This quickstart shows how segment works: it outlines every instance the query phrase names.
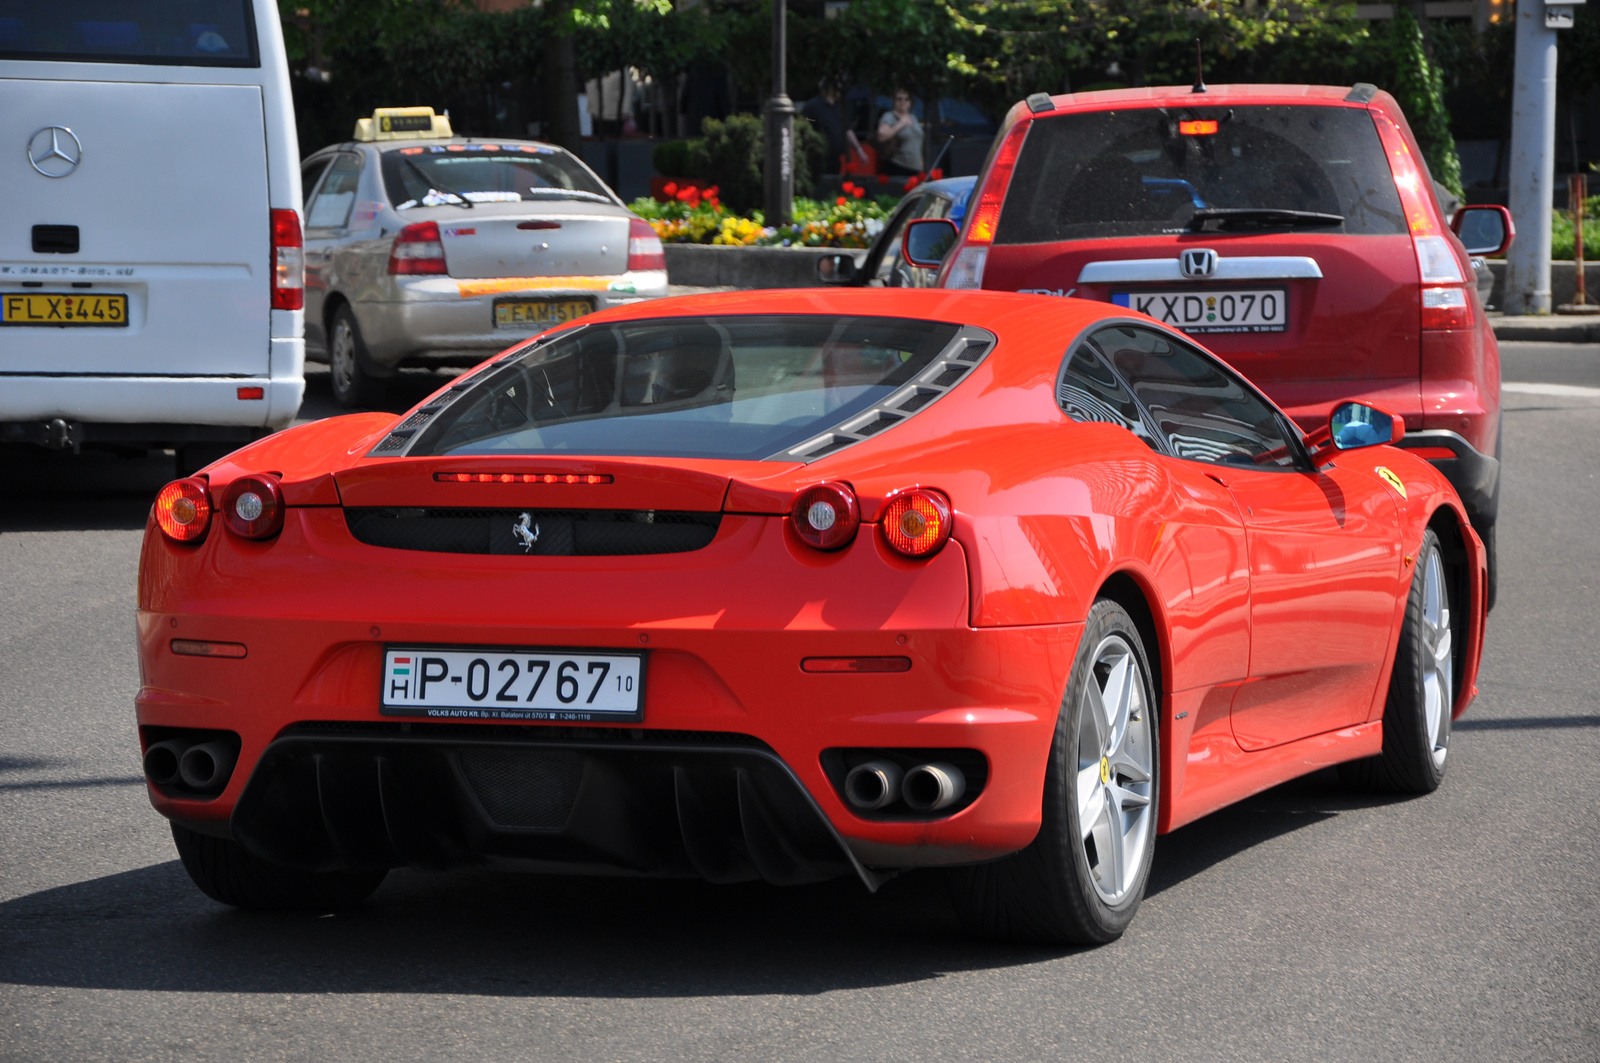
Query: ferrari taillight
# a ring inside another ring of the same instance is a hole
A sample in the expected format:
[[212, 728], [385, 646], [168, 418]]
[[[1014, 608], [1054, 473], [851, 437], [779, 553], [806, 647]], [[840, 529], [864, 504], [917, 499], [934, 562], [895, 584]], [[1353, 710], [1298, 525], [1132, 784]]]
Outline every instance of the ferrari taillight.
[[250, 475], [233, 480], [223, 492], [221, 509], [224, 521], [232, 532], [245, 538], [264, 539], [277, 534], [283, 528], [284, 508], [281, 491], [276, 478], [269, 475]]
[[158, 525], [165, 535], [176, 542], [196, 542], [203, 538], [208, 528], [213, 508], [207, 482], [198, 478], [187, 478], [169, 483], [159, 492], [154, 505], [154, 514]]
[[886, 542], [895, 551], [905, 556], [917, 558], [930, 556], [942, 547], [950, 536], [952, 524], [952, 510], [947, 498], [942, 492], [918, 487], [897, 492], [889, 496], [880, 520]]
[[808, 545], [821, 550], [836, 550], [848, 545], [854, 538], [860, 523], [859, 506], [852, 489], [846, 483], [826, 482], [800, 491], [791, 506], [791, 518], [797, 535]]

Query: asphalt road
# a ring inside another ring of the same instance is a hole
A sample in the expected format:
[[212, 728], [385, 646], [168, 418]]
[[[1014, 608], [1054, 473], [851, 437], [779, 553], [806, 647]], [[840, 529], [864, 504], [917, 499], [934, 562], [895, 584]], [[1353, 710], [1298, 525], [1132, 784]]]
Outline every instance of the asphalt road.
[[[1454, 730], [1447, 781], [1435, 795], [1410, 801], [1350, 797], [1327, 772], [1281, 787], [1160, 839], [1147, 902], [1122, 941], [1090, 951], [1005, 947], [962, 935], [933, 875], [905, 875], [871, 896], [850, 880], [797, 889], [396, 871], [369, 905], [350, 915], [317, 919], [244, 915], [211, 903], [191, 888], [141, 785], [131, 703], [138, 681], [132, 634], [134, 584], [142, 515], [168, 471], [159, 460], [69, 460], [15, 450], [0, 456], [0, 1060], [931, 1060], [1594, 1060], [1600, 1057], [1600, 653], [1600, 488], [1600, 348], [1505, 345], [1506, 380], [1534, 384], [1507, 392], [1501, 602], [1490, 620], [1479, 702]], [[324, 377], [315, 379], [308, 412], [328, 409]]]

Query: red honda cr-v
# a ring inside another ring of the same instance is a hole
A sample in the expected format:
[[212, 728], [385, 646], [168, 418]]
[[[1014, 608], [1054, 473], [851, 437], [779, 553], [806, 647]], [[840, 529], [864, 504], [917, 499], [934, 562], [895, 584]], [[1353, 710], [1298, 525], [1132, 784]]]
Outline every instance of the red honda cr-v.
[[1013, 108], [995, 141], [957, 243], [945, 257], [939, 284], [1111, 301], [1183, 329], [1253, 380], [1306, 429], [1325, 424], [1333, 403], [1356, 398], [1404, 415], [1406, 446], [1435, 463], [1457, 488], [1492, 558], [1499, 491], [1500, 371], [1498, 349], [1475, 289], [1471, 259], [1439, 208], [1420, 150], [1394, 98], [1372, 87], [1251, 86], [1167, 87], [1035, 96]]

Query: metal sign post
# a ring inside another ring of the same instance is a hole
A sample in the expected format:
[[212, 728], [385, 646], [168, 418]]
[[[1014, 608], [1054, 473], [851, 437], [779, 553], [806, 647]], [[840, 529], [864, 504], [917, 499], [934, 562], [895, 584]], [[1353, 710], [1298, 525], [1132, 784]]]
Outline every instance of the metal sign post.
[[773, 93], [765, 106], [765, 145], [764, 190], [765, 223], [771, 227], [792, 221], [794, 176], [794, 118], [796, 110], [786, 91], [786, 0], [773, 0], [772, 27]]

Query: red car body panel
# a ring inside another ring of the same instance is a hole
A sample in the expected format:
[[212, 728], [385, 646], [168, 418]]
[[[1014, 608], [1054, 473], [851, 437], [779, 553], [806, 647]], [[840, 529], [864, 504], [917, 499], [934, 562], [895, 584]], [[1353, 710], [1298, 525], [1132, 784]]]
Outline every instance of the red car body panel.
[[[1496, 515], [1500, 418], [1500, 364], [1496, 341], [1474, 287], [1471, 258], [1450, 228], [1419, 162], [1423, 156], [1396, 100], [1380, 90], [1354, 100], [1348, 87], [1280, 85], [1210, 85], [1201, 97], [1182, 85], [1053, 95], [1053, 109], [1038, 113], [1019, 102], [1006, 117], [974, 194], [964, 230], [947, 256], [938, 283], [945, 284], [964, 247], [988, 246], [982, 288], [1110, 300], [1113, 285], [1080, 283], [1079, 274], [1089, 262], [1174, 258], [1186, 247], [1210, 247], [1222, 255], [1308, 255], [1321, 266], [1322, 278], [1273, 281], [1289, 291], [1290, 321], [1279, 333], [1208, 333], [1195, 338], [1259, 386], [1307, 432], [1323, 424], [1335, 403], [1355, 399], [1400, 413], [1409, 432], [1450, 433], [1459, 439], [1412, 438], [1456, 485], [1479, 527], [1492, 524]], [[1409, 234], [1353, 236], [1315, 232], [1216, 232], [1021, 243], [989, 243], [973, 233], [982, 198], [1029, 194], [1006, 171], [996, 174], [997, 147], [1010, 136], [1026, 137], [1029, 126], [1078, 112], [1225, 105], [1229, 100], [1244, 105], [1310, 105], [1370, 112], [1408, 212]], [[1422, 328], [1418, 261], [1412, 237], [1437, 234], [1447, 241], [1467, 282], [1470, 326], [1438, 330]], [[1117, 290], [1175, 286], [1118, 284]]]
[[[978, 325], [998, 338], [994, 351], [944, 397], [892, 429], [811, 463], [622, 458], [373, 458], [367, 454], [399, 418], [367, 413], [322, 421], [264, 438], [205, 470], [213, 495], [245, 473], [276, 473], [289, 509], [281, 533], [263, 542], [240, 538], [216, 520], [200, 543], [176, 543], [149, 524], [139, 571], [140, 728], [224, 728], [240, 735], [239, 765], [221, 795], [201, 801], [149, 790], [163, 816], [222, 833], [263, 751], [290, 725], [306, 721], [378, 722], [385, 644], [542, 645], [649, 650], [643, 723], [610, 726], [751, 735], [780, 755], [861, 863], [889, 867], [980, 860], [1023, 848], [1037, 832], [1047, 756], [1085, 615], [1110, 580], [1137, 589], [1150, 613], [1161, 698], [1161, 831], [1307, 771], [1378, 752], [1387, 678], [1411, 580], [1411, 558], [1431, 520], [1459, 525], [1472, 587], [1458, 715], [1470, 703], [1482, 633], [1483, 552], [1451, 487], [1429, 464], [1390, 446], [1341, 453], [1316, 475], [1205, 465], [1158, 455], [1124, 429], [1071, 421], [1053, 394], [1064, 356], [1083, 330], [1129, 315], [1102, 303], [1010, 294], [848, 290], [738, 293], [656, 302], [590, 316], [586, 321], [744, 313], [819, 313], [910, 317]], [[515, 557], [395, 551], [357, 542], [343, 517], [347, 505], [721, 509], [724, 519], [711, 545], [684, 554], [604, 557]], [[973, 748], [989, 760], [988, 783], [974, 803], [943, 819], [915, 822], [864, 819], [840, 799], [819, 758], [830, 747]], [[890, 551], [875, 524], [887, 494], [917, 484], [945, 491], [955, 508], [953, 539], [931, 558], [912, 560]], [[850, 482], [861, 501], [863, 525], [851, 546], [826, 554], [802, 544], [786, 515], [796, 491], [827, 479]], [[436, 471], [611, 473], [611, 484], [438, 483]], [[887, 674], [803, 673], [802, 657], [909, 656], [911, 670]], [[243, 659], [178, 656], [170, 648], [174, 638], [244, 643]], [[1407, 485], [1403, 497], [1373, 471], [1382, 465]]]

